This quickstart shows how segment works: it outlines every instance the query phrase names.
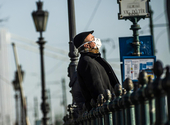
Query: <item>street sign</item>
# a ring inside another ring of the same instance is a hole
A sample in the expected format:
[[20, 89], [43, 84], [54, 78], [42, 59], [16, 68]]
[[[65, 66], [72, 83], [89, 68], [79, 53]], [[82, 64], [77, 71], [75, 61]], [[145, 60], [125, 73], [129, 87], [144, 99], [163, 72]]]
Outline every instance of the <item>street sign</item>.
[[130, 78], [133, 82], [137, 82], [138, 80], [139, 73], [143, 70], [146, 72], [147, 72], [148, 76], [151, 76], [152, 79], [154, 79], [154, 74], [152, 70], [153, 68], [154, 62], [156, 61], [156, 57], [154, 56], [145, 56], [141, 57], [135, 56], [124, 56], [123, 59], [123, 70], [122, 74], [123, 78], [123, 83], [126, 78]]
[[118, 0], [119, 7], [119, 11], [118, 18], [121, 19], [127, 19], [133, 17], [141, 17], [145, 18], [149, 17], [150, 13], [149, 15], [149, 1], [151, 0]]
[[[122, 61], [122, 57], [125, 56], [132, 56], [132, 54], [134, 51], [133, 44], [132, 46], [133, 38], [134, 37], [119, 37], [119, 43], [120, 59], [121, 63]], [[150, 35], [146, 35], [148, 36], [139, 36], [140, 48], [141, 55], [139, 56], [152, 56], [154, 55], [153, 50], [153, 43], [152, 36]]]

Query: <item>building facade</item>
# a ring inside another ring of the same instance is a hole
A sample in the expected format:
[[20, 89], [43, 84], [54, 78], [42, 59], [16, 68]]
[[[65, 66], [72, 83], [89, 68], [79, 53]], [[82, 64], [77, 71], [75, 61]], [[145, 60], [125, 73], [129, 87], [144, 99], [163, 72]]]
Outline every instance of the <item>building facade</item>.
[[11, 80], [9, 78], [9, 53], [8, 49], [9, 49], [10, 38], [10, 34], [4, 29], [0, 29], [0, 125], [12, 125], [12, 105], [11, 107], [12, 97], [11, 93], [12, 87]]

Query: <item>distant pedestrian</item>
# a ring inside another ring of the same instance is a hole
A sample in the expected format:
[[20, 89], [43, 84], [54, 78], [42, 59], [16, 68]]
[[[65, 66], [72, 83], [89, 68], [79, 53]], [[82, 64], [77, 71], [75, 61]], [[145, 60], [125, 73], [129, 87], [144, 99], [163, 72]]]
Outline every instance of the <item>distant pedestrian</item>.
[[74, 44], [75, 46], [78, 50], [81, 55], [81, 57], [80, 57], [77, 69], [78, 80], [80, 85], [81, 91], [85, 99], [86, 108], [89, 110], [91, 109], [90, 102], [92, 98], [96, 101], [99, 94], [104, 94], [104, 92], [107, 88], [108, 89], [112, 92], [115, 85], [119, 82], [112, 68], [107, 61], [102, 58], [101, 57], [101, 53], [100, 55], [99, 48], [101, 47], [101, 43], [100, 39], [94, 37], [92, 34], [95, 31], [87, 31], [89, 32], [84, 32], [80, 33], [74, 37]]

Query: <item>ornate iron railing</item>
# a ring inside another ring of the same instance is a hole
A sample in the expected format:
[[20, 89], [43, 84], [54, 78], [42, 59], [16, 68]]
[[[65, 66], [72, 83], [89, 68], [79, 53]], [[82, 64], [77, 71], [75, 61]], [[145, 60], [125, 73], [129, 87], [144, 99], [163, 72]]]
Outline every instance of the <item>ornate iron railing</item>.
[[[154, 64], [153, 70], [155, 77], [154, 81], [150, 76], [149, 78], [145, 71], [140, 72], [138, 79], [138, 88], [133, 84], [132, 80], [128, 78], [124, 81], [123, 86], [117, 84], [114, 89], [114, 94], [110, 93], [110, 91], [106, 90], [105, 94], [100, 94], [98, 97], [97, 103], [94, 102], [94, 100], [91, 100], [91, 104], [93, 108], [89, 111], [84, 110], [79, 112], [77, 105], [69, 105], [68, 108], [69, 114], [64, 117], [64, 125], [166, 125], [170, 125], [170, 66], [163, 67], [162, 61], [156, 61]], [[165, 76], [161, 77], [165, 70]]]

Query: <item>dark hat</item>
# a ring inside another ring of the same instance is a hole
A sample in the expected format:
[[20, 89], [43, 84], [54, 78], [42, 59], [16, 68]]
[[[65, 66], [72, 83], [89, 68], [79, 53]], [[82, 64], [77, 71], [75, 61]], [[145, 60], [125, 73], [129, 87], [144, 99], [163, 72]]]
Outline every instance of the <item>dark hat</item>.
[[83, 44], [84, 40], [88, 35], [93, 33], [95, 31], [93, 30], [91, 31], [83, 32], [78, 34], [75, 36], [73, 41], [76, 48], [77, 48], [81, 45]]

